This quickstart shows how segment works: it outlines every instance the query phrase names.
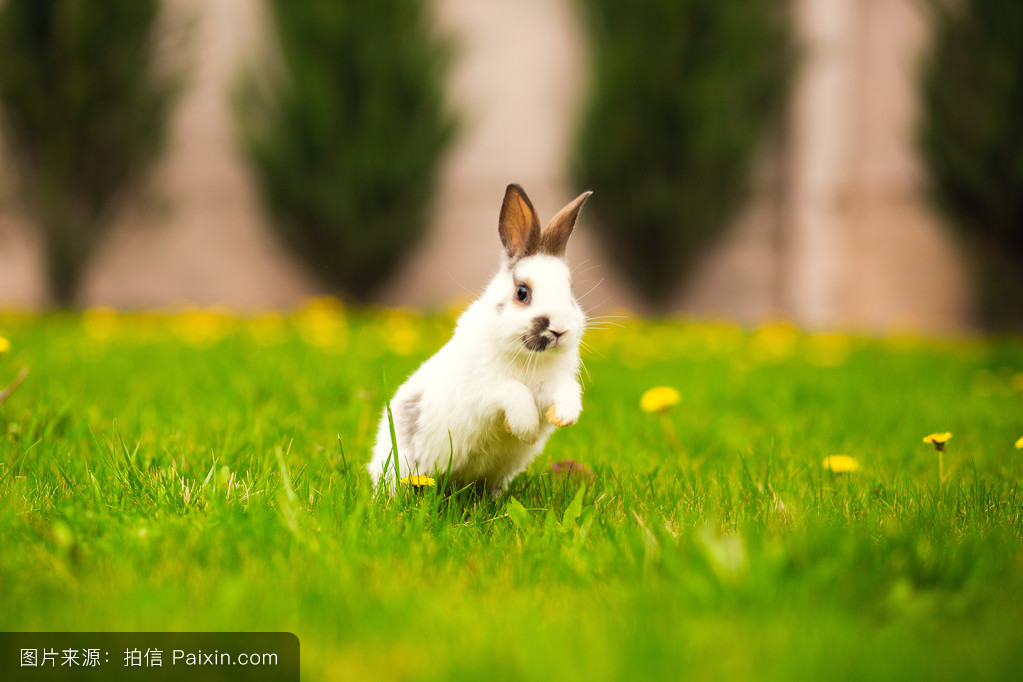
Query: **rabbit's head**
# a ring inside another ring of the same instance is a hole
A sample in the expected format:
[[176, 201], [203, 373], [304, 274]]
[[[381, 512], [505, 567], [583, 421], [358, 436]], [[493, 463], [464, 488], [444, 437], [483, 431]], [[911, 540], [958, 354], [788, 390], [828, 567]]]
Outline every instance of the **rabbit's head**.
[[529, 358], [531, 354], [559, 354], [578, 350], [586, 319], [571, 290], [571, 274], [565, 258], [566, 245], [582, 206], [591, 193], [587, 191], [566, 206], [542, 230], [534, 208], [522, 188], [513, 183], [507, 187], [499, 218], [499, 233], [504, 250], [501, 267], [479, 303], [489, 309], [492, 322], [491, 329], [497, 336], [496, 342], [504, 352]]

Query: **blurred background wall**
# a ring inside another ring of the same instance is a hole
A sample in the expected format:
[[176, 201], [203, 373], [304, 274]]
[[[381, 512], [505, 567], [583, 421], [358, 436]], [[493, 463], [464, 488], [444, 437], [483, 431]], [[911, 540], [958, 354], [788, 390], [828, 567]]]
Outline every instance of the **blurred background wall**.
[[[918, 112], [918, 64], [928, 40], [927, 24], [916, 0], [794, 0], [792, 24], [798, 40], [798, 64], [782, 123], [770, 132], [757, 156], [751, 190], [728, 230], [707, 251], [679, 291], [670, 295], [667, 310], [702, 317], [725, 317], [748, 323], [783, 317], [811, 327], [944, 332], [965, 330], [972, 324], [969, 286], [963, 259], [923, 195], [923, 170], [913, 139]], [[167, 146], [144, 193], [121, 209], [83, 277], [78, 301], [81, 305], [144, 308], [191, 303], [251, 309], [292, 306], [327, 289], [277, 239], [260, 204], [253, 174], [240, 151], [231, 95], [243, 66], [271, 46], [266, 8], [253, 0], [167, 0], [172, 7], [193, 17], [190, 72], [171, 117]], [[588, 89], [587, 44], [576, 4], [567, 0], [433, 0], [430, 18], [456, 45], [446, 90], [459, 120], [458, 134], [442, 163], [425, 237], [372, 300], [389, 305], [439, 306], [477, 294], [497, 264], [496, 216], [506, 184], [522, 183], [544, 220], [584, 189], [573, 183], [568, 163], [583, 100]], [[0, 155], [0, 304], [35, 307], [47, 301], [38, 237], [26, 212], [17, 210], [17, 187]], [[613, 257], [598, 246], [585, 210], [568, 252], [586, 308], [650, 310], [610, 264]]]

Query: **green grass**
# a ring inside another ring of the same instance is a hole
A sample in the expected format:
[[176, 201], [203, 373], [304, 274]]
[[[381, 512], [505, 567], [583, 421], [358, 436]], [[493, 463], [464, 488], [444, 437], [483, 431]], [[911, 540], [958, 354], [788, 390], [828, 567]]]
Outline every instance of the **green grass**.
[[[782, 325], [748, 333], [724, 326], [640, 322], [590, 333], [583, 417], [577, 426], [556, 433], [543, 456], [498, 501], [408, 493], [394, 500], [377, 498], [363, 469], [383, 400], [384, 374], [392, 388], [446, 340], [452, 321], [387, 313], [342, 313], [326, 304], [291, 318], [244, 322], [208, 314], [127, 317], [105, 314], [0, 317], [0, 332], [12, 345], [0, 358], [0, 384], [30, 365], [27, 380], [0, 410], [0, 630], [291, 630], [301, 638], [304, 679], [774, 679], [1016, 679], [1023, 664], [1023, 453], [1012, 446], [1023, 433], [1023, 343], [1017, 340], [946, 342], [802, 335]], [[678, 387], [684, 399], [668, 416], [681, 443], [672, 447], [660, 418], [638, 410], [641, 393], [660, 383]], [[597, 473], [586, 485], [549, 474], [551, 460], [581, 461]], [[945, 455], [946, 480], [939, 486], [936, 453], [921, 437], [945, 429], [955, 434]], [[839, 452], [857, 457], [862, 469], [840, 477], [821, 469], [822, 458]]]

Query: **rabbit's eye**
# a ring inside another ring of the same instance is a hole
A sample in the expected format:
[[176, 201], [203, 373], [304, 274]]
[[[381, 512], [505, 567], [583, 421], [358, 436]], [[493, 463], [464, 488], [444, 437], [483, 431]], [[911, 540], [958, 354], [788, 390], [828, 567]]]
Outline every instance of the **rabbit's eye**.
[[530, 291], [529, 287], [521, 283], [516, 289], [516, 299], [520, 302], [527, 303], [530, 297]]

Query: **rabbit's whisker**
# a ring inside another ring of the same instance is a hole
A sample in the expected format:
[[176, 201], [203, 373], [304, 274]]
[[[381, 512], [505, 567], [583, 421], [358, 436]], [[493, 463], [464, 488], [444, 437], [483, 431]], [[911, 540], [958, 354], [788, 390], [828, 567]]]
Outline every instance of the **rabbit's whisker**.
[[587, 292], [578, 298], [579, 301], [582, 301], [587, 296], [591, 293], [605, 281], [605, 278], [601, 278], [598, 282], [591, 287]]
[[[570, 268], [570, 273], [574, 278], [578, 274], [577, 269], [588, 263], [594, 259], [588, 258], [582, 261], [574, 266]], [[597, 266], [591, 266], [590, 270], [591, 268]]]

